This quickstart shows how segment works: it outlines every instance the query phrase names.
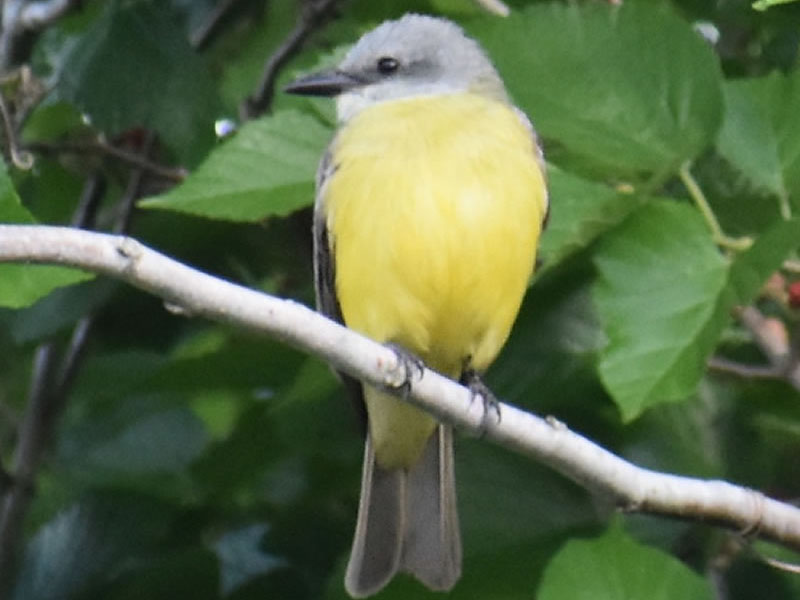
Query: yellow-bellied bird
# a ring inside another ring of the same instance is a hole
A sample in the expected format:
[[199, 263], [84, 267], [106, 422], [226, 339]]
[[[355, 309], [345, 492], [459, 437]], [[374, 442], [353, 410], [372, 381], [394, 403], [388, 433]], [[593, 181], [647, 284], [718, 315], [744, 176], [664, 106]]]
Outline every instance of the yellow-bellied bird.
[[[287, 86], [290, 93], [335, 97], [339, 127], [318, 170], [314, 223], [316, 291], [321, 312], [376, 340], [394, 345], [443, 374], [470, 383], [490, 365], [507, 339], [535, 264], [536, 248], [548, 206], [542, 156], [529, 120], [509, 100], [502, 81], [484, 51], [455, 24], [440, 18], [412, 14], [382, 24], [362, 37], [335, 70], [305, 77]], [[434, 590], [449, 590], [460, 576], [462, 552], [457, 514], [451, 428], [387, 393], [349, 381], [366, 405], [368, 428], [358, 520], [344, 585], [352, 596], [363, 597], [379, 591], [398, 571], [406, 571]]]

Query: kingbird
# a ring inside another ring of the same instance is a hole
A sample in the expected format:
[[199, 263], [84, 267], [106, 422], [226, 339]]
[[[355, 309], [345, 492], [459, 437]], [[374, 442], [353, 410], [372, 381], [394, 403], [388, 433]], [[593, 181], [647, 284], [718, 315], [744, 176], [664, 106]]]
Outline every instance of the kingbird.
[[[501, 78], [484, 51], [455, 24], [442, 18], [412, 14], [384, 23], [361, 37], [335, 70], [305, 76], [285, 88], [290, 93], [336, 97], [338, 129], [318, 168], [313, 225], [316, 301], [321, 312], [378, 341], [388, 343], [447, 376], [476, 385], [507, 339], [534, 267], [538, 240], [548, 208], [543, 159], [531, 123], [510, 101]], [[398, 570], [409, 573], [433, 590], [450, 590], [460, 576], [462, 552], [457, 513], [451, 428], [385, 391], [344, 379], [365, 405], [368, 425], [357, 524], [344, 584], [353, 597], [369, 596], [384, 587]]]

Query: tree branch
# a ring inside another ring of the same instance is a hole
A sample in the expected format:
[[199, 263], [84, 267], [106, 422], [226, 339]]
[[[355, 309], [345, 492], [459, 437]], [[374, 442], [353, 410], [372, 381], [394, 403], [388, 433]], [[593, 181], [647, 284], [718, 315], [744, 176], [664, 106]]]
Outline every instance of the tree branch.
[[325, 21], [332, 12], [338, 0], [307, 0], [301, 10], [301, 14], [295, 27], [281, 44], [270, 56], [266, 61], [257, 89], [242, 104], [240, 108], [241, 117], [245, 120], [253, 118], [269, 110], [274, 94], [275, 81], [281, 68], [301, 46], [310, 34]]
[[[15, 454], [15, 472], [0, 504], [0, 598], [4, 597], [4, 588], [11, 584], [24, 521], [34, 494], [34, 482], [45, 451], [55, 435], [55, 426], [67, 402], [72, 384], [80, 367], [96, 316], [90, 313], [83, 316], [74, 327], [71, 339], [57, 367], [55, 342], [44, 343], [37, 351], [29, 399]], [[98, 206], [106, 190], [105, 178], [98, 172], [87, 180], [72, 219], [72, 227], [81, 229], [93, 227]], [[128, 184], [120, 200], [114, 231], [123, 235], [129, 231], [136, 201], [140, 196], [146, 169], [141, 167], [131, 172]], [[155, 141], [155, 134], [148, 132], [143, 146], [142, 157], [146, 159]]]
[[40, 464], [58, 412], [52, 400], [50, 386], [55, 368], [56, 352], [55, 344], [51, 342], [39, 346], [34, 357], [31, 384], [26, 412], [20, 430], [14, 457], [14, 470], [0, 506], [0, 596], [4, 595], [8, 586], [12, 583], [18, 544], [23, 532], [24, 517], [33, 496], [36, 474]]
[[771, 365], [780, 376], [796, 389], [800, 391], [800, 361], [793, 351], [790, 342], [788, 333], [785, 326], [782, 322], [766, 317], [754, 305], [743, 308], [737, 312], [737, 316], [742, 325], [750, 331], [756, 344], [768, 359]]
[[186, 170], [182, 168], [172, 168], [161, 165], [152, 161], [145, 155], [120, 148], [98, 139], [89, 141], [37, 142], [32, 142], [24, 146], [26, 150], [45, 153], [72, 153], [76, 154], [91, 153], [104, 155], [118, 160], [126, 164], [143, 170], [176, 183], [184, 180], [187, 174]]
[[[78, 368], [93, 320], [90, 314], [81, 319], [75, 327], [70, 343], [60, 365], [56, 366], [57, 354], [57, 344], [52, 341], [40, 345], [36, 351], [28, 400], [22, 424], [19, 428], [14, 456], [14, 475], [9, 477], [7, 489], [0, 498], [0, 595], [0, 599], [12, 583], [19, 548], [23, 532], [23, 524], [34, 495], [35, 480], [44, 455], [53, 438], [57, 421], [66, 403], [71, 385]], [[85, 228], [93, 226], [97, 209], [106, 189], [105, 180], [101, 174], [97, 173], [88, 178], [72, 218], [72, 227]]]
[[753, 365], [740, 363], [723, 357], [714, 356], [708, 359], [707, 364], [708, 368], [717, 372], [731, 374], [746, 379], [783, 379], [784, 373], [782, 370], [769, 365]]
[[19, 146], [16, 128], [13, 122], [7, 103], [0, 91], [0, 115], [6, 136], [9, 156], [15, 167], [24, 170], [30, 169], [33, 165], [33, 157], [29, 152], [22, 150]]
[[[396, 390], [408, 379], [402, 363], [391, 349], [350, 330], [293, 301], [275, 298], [196, 271], [140, 244], [132, 238], [47, 226], [0, 225], [0, 261], [51, 263], [68, 265], [115, 277], [180, 307], [184, 313], [205, 317], [278, 338], [292, 346], [325, 359], [335, 367], [372, 385]], [[642, 469], [612, 454], [553, 419], [543, 419], [507, 404], [500, 404], [500, 419], [484, 411], [483, 402], [475, 402], [469, 390], [427, 368], [420, 377], [413, 376], [408, 401], [447, 422], [542, 462], [585, 487], [613, 496], [623, 510], [667, 515], [713, 522], [753, 535], [759, 535], [800, 550], [800, 509], [754, 491], [722, 481], [696, 479]]]

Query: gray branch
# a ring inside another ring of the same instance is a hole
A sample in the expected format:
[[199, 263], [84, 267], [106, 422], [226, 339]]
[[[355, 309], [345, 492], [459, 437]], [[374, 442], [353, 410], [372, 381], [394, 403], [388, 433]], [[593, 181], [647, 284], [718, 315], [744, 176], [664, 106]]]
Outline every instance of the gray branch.
[[[408, 378], [403, 366], [394, 351], [327, 319], [303, 305], [257, 292], [201, 273], [148, 248], [129, 237], [93, 233], [67, 228], [42, 226], [0, 225], [0, 261], [51, 263], [73, 266], [114, 277], [162, 298], [169, 307], [178, 307], [183, 314], [206, 317], [279, 339], [294, 347], [322, 358], [338, 369], [373, 385], [397, 390]], [[567, 426], [551, 418], [541, 418], [504, 403], [500, 405], [500, 418], [484, 411], [483, 403], [474, 401], [469, 390], [432, 371], [425, 369], [421, 376], [414, 375], [407, 401], [472, 434], [482, 434], [493, 442], [540, 461], [587, 488], [612, 496], [623, 510], [660, 514], [721, 524], [747, 534], [764, 537], [800, 550], [800, 508], [768, 497], [759, 492], [719, 480], [705, 480], [662, 473], [635, 466], [572, 431]]]

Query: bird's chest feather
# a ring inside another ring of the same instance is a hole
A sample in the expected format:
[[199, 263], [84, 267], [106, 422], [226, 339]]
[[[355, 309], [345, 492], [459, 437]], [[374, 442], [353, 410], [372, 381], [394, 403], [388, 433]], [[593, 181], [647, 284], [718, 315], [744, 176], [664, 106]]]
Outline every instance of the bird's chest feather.
[[385, 103], [362, 112], [339, 133], [332, 149], [337, 169], [326, 184], [324, 199], [336, 273], [336, 291], [346, 324], [374, 338], [400, 343], [445, 370], [454, 370], [465, 355], [481, 354], [481, 361], [489, 363], [507, 336], [532, 269], [545, 201], [544, 183], [530, 134], [512, 109], [501, 103], [465, 94]]

